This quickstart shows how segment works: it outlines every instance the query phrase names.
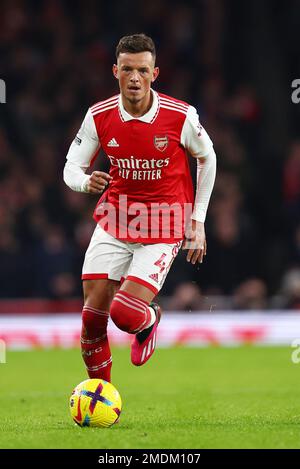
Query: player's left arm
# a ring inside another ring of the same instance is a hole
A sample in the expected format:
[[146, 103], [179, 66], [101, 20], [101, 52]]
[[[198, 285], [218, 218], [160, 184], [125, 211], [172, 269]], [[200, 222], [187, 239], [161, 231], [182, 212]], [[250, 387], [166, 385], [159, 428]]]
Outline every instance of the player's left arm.
[[191, 224], [187, 232], [183, 245], [183, 249], [188, 249], [187, 261], [192, 263], [203, 262], [203, 258], [206, 254], [207, 246], [204, 226], [208, 205], [213, 188], [216, 174], [216, 156], [212, 142], [204, 128], [201, 126], [197, 112], [195, 108], [190, 105], [182, 131], [181, 142], [193, 157], [197, 158], [197, 184], [194, 205], [191, 220]]

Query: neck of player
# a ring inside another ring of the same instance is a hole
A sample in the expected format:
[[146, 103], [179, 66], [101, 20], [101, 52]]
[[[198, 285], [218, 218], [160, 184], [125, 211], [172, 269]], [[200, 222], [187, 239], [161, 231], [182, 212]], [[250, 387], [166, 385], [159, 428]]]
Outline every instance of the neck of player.
[[136, 117], [140, 117], [147, 113], [150, 109], [153, 103], [153, 96], [151, 90], [149, 90], [149, 91], [145, 96], [145, 97], [140, 100], [136, 102], [132, 101], [122, 94], [122, 101], [124, 108], [131, 116]]

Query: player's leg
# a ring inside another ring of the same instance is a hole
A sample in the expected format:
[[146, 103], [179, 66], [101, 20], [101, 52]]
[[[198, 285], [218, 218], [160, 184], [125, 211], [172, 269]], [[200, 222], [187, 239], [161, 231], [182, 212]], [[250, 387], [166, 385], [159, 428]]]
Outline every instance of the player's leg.
[[100, 378], [110, 382], [111, 376], [112, 358], [107, 333], [107, 329], [110, 305], [113, 298], [119, 287], [119, 282], [103, 278], [94, 280], [83, 280], [84, 304], [82, 314], [81, 349], [82, 356], [86, 366], [88, 374], [90, 378]]
[[111, 306], [111, 312], [112, 318], [121, 329], [129, 333], [135, 334], [135, 338], [131, 345], [131, 360], [134, 365], [139, 366], [145, 363], [151, 356], [155, 350], [157, 329], [161, 316], [161, 310], [158, 304], [151, 302], [155, 295], [153, 291], [139, 283], [126, 279], [121, 288], [115, 296]]
[[151, 302], [162, 286], [173, 261], [179, 251], [181, 243], [171, 244], [160, 243], [152, 245], [140, 245], [134, 249], [133, 259], [126, 278], [120, 289], [116, 294], [111, 304], [110, 313], [112, 319], [119, 328], [129, 333], [136, 335], [131, 348], [131, 355], [132, 363], [136, 365], [142, 365], [150, 358], [154, 351], [156, 343], [156, 332], [161, 313], [159, 306]]
[[127, 270], [132, 257], [132, 253], [128, 252], [126, 245], [105, 232], [101, 227], [97, 226], [95, 230], [85, 256], [82, 273], [84, 296], [84, 305], [82, 315], [82, 332], [81, 341], [82, 355], [86, 365], [90, 378], [102, 378], [110, 382], [110, 377], [112, 364], [112, 360], [107, 333], [107, 328], [110, 306], [112, 300], [119, 287], [121, 278]]
[[126, 279], [115, 296], [111, 305], [110, 312], [111, 318], [117, 326], [120, 329], [128, 333], [136, 334], [146, 327], [151, 325], [155, 319], [155, 315], [151, 308], [148, 307], [155, 295], [155, 293], [148, 288], [133, 281]]

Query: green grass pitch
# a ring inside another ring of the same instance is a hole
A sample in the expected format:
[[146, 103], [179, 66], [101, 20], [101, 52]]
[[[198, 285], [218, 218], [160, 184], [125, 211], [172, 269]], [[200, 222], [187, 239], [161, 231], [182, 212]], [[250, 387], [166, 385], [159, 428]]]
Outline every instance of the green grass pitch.
[[300, 365], [293, 364], [291, 360], [292, 349], [287, 347], [245, 347], [234, 348], [185, 348], [159, 349], [145, 366], [138, 368], [131, 366], [128, 349], [113, 349], [113, 382], [121, 394], [123, 405], [120, 423], [108, 429], [80, 428], [73, 423], [69, 414], [68, 399], [73, 387], [86, 378], [79, 350], [45, 350], [22, 352], [7, 352], [7, 364], [0, 364], [0, 402], [1, 408], [0, 431], [0, 448], [94, 448], [98, 449], [127, 448], [288, 448], [300, 448]]

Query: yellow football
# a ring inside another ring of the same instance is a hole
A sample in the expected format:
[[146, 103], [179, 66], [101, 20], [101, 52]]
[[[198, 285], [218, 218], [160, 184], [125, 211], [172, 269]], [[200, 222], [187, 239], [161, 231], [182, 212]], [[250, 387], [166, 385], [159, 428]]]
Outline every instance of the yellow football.
[[109, 427], [118, 421], [121, 412], [122, 406], [121, 396], [115, 387], [110, 383], [101, 379], [87, 379], [76, 386], [73, 391], [70, 397], [70, 411], [73, 419], [79, 426], [102, 427]]

